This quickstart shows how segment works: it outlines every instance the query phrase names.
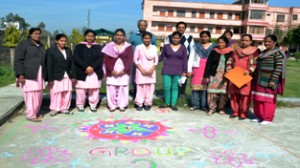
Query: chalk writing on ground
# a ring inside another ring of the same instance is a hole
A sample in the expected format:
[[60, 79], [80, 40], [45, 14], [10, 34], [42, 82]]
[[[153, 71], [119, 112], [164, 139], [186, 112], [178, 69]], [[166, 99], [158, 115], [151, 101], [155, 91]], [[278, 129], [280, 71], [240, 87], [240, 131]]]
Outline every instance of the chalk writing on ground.
[[235, 132], [233, 131], [225, 131], [217, 130], [215, 127], [211, 126], [206, 126], [202, 128], [195, 128], [187, 129], [190, 131], [195, 133], [202, 132], [202, 133], [206, 138], [210, 139], [214, 139], [220, 134], [235, 134]]

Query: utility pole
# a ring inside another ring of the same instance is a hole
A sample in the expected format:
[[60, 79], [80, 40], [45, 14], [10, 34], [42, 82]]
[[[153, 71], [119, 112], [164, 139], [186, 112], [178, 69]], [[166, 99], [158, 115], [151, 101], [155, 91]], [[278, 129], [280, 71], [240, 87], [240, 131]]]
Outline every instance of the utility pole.
[[90, 9], [88, 9], [88, 13], [87, 22], [87, 28], [90, 28]]

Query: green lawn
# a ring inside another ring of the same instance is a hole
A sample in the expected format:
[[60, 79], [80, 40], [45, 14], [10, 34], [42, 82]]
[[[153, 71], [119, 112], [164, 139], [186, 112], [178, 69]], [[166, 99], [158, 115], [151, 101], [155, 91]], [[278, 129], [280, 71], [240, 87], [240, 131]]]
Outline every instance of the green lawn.
[[285, 87], [284, 96], [285, 97], [300, 97], [300, 63], [299, 61], [297, 62], [293, 60], [288, 60], [287, 63], [286, 83]]
[[3, 87], [9, 84], [11, 84], [15, 82], [15, 78], [13, 70], [11, 66], [9, 65], [0, 65], [0, 87]]

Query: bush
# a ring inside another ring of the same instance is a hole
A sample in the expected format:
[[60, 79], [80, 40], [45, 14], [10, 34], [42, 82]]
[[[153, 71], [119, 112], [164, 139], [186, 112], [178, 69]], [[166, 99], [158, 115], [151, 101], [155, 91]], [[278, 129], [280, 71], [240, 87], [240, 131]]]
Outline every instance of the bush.
[[11, 66], [9, 65], [1, 65], [0, 68], [0, 87], [7, 86], [5, 85], [11, 84], [15, 82], [15, 78], [13, 70]]
[[298, 60], [300, 60], [300, 52], [295, 52], [293, 55], [295, 58], [298, 63]]

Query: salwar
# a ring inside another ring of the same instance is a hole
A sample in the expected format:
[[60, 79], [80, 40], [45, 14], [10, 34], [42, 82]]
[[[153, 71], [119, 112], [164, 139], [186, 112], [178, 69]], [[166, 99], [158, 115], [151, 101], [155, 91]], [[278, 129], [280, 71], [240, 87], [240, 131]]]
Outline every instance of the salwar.
[[276, 101], [274, 102], [267, 102], [255, 100], [253, 100], [253, 103], [254, 115], [258, 118], [264, 121], [268, 121], [272, 122], [273, 120], [276, 108]]
[[42, 102], [43, 94], [43, 90], [31, 91], [26, 91], [26, 93], [23, 89], [23, 93], [26, 109], [26, 115], [28, 119], [37, 118], [37, 115], [40, 110]]
[[123, 108], [127, 107], [129, 102], [128, 103], [129, 93], [129, 86], [127, 85], [122, 85], [118, 86], [114, 85], [106, 85], [107, 101], [109, 109]]
[[239, 116], [244, 115], [246, 117], [249, 111], [250, 103], [250, 96], [248, 95], [234, 94], [230, 94], [230, 99], [231, 107], [233, 111], [233, 114], [234, 116], [241, 115]]
[[90, 107], [91, 106], [96, 107], [99, 101], [100, 96], [99, 93], [99, 89], [96, 89], [92, 88], [88, 89], [76, 88], [76, 105], [82, 105], [82, 107], [85, 103], [86, 97], [87, 92], [88, 94], [88, 98]]
[[137, 84], [137, 90], [136, 97], [134, 101], [136, 105], [141, 107], [142, 105], [143, 107], [143, 104], [147, 106], [151, 106], [152, 104], [155, 87], [155, 84]]
[[68, 110], [71, 104], [72, 94], [72, 92], [70, 91], [66, 91], [54, 93], [55, 92], [50, 90], [50, 102], [51, 100], [50, 106], [50, 110], [55, 111], [63, 111]]
[[207, 91], [205, 90], [201, 90], [197, 91], [193, 90], [192, 93], [192, 105], [194, 109], [208, 110], [207, 109]]
[[227, 98], [227, 94], [223, 94], [219, 93], [221, 94], [213, 93], [208, 93], [208, 98], [209, 110], [215, 111], [214, 112], [218, 110], [220, 111], [224, 111], [224, 109], [226, 102]]
[[179, 80], [181, 76], [179, 75], [163, 75], [164, 88], [164, 92], [165, 104], [168, 105], [175, 106], [177, 102], [178, 96], [178, 80]]

